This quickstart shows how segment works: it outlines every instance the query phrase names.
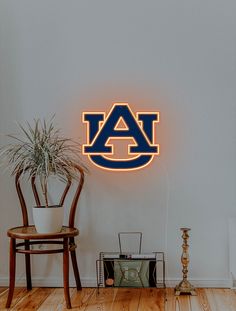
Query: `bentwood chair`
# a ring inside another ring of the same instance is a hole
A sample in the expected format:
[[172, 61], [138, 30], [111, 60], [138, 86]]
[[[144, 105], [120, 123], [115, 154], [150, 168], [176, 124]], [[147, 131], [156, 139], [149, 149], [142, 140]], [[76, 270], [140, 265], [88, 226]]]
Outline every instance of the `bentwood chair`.
[[[63, 253], [63, 270], [64, 294], [67, 308], [71, 310], [71, 304], [69, 292], [69, 254], [70, 252], [77, 290], [82, 290], [75, 249], [76, 249], [75, 238], [79, 233], [78, 229], [74, 227], [74, 222], [77, 205], [84, 182], [84, 173], [82, 168], [76, 165], [75, 164], [75, 169], [77, 169], [80, 174], [80, 179], [77, 186], [72, 202], [69, 215], [69, 221], [68, 226], [63, 226], [61, 232], [46, 234], [37, 233], [35, 226], [28, 224], [28, 216], [26, 204], [20, 183], [20, 178], [23, 171], [19, 171], [16, 175], [15, 180], [15, 184], [20, 203], [23, 220], [23, 226], [13, 228], [9, 229], [7, 233], [10, 239], [9, 280], [9, 288], [8, 297], [6, 305], [6, 308], [10, 308], [13, 296], [15, 284], [16, 258], [16, 253], [24, 254], [25, 256], [26, 277], [27, 289], [32, 290], [30, 255], [33, 254], [48, 254]], [[41, 205], [35, 182], [35, 176], [31, 180], [32, 189], [37, 206]], [[60, 205], [63, 205], [72, 183], [69, 179], [60, 200]], [[36, 249], [30, 246], [39, 244], [44, 245], [58, 245], [58, 249]], [[18, 239], [24, 241], [17, 242]]]

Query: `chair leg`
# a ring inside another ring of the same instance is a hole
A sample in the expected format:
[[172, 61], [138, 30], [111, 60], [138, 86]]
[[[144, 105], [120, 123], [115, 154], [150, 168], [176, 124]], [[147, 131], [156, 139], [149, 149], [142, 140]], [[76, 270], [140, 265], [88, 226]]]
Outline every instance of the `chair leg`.
[[[82, 290], [81, 282], [80, 277], [77, 261], [75, 249], [73, 249], [70, 251], [71, 255], [72, 265], [73, 267], [74, 275], [76, 283], [77, 290]], [[73, 245], [75, 245], [74, 237], [70, 239], [70, 244]]]
[[9, 266], [10, 277], [9, 280], [9, 289], [8, 296], [6, 304], [6, 308], [10, 308], [11, 303], [12, 301], [15, 285], [15, 280], [16, 262], [16, 242], [14, 238], [11, 238], [10, 241], [10, 252], [9, 257], [10, 255]]
[[[31, 272], [31, 265], [30, 258], [30, 254], [25, 254], [25, 261], [26, 273], [27, 289], [28, 290], [32, 290]], [[28, 250], [30, 249], [29, 241], [27, 240], [25, 240], [25, 249]]]
[[66, 302], [66, 305], [68, 309], [71, 309], [71, 305], [69, 289], [69, 251], [68, 238], [64, 238], [63, 243], [63, 247], [64, 251], [63, 252], [63, 274], [64, 290], [64, 294]]

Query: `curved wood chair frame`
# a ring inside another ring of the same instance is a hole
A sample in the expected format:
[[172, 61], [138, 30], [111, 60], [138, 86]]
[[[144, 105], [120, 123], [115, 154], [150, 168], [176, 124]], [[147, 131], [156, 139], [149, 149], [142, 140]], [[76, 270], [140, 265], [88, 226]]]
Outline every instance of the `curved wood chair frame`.
[[[43, 234], [37, 233], [35, 226], [29, 226], [27, 207], [20, 183], [20, 178], [23, 172], [22, 169], [17, 173], [15, 179], [15, 184], [21, 207], [23, 222], [23, 226], [9, 229], [7, 233], [10, 238], [9, 273], [10, 273], [8, 298], [6, 304], [6, 308], [10, 308], [13, 296], [15, 285], [16, 257], [16, 253], [24, 254], [25, 256], [26, 277], [27, 289], [32, 290], [30, 254], [48, 254], [63, 253], [63, 272], [64, 294], [67, 308], [71, 310], [71, 304], [69, 292], [69, 253], [70, 253], [76, 284], [77, 290], [82, 290], [76, 255], [76, 246], [74, 237], [78, 235], [79, 233], [78, 229], [74, 228], [74, 221], [78, 202], [84, 182], [84, 171], [79, 165], [73, 165], [80, 172], [80, 179], [72, 201], [69, 216], [69, 221], [68, 226], [63, 226], [61, 232], [57, 233]], [[37, 206], [41, 206], [41, 204], [35, 182], [35, 176], [31, 180], [32, 189]], [[60, 200], [60, 205], [63, 205], [66, 197], [72, 184], [71, 180], [68, 179], [66, 186]], [[31, 246], [40, 244], [51, 245], [58, 245], [58, 249], [32, 249]], [[24, 240], [24, 242], [17, 243], [16, 239]]]

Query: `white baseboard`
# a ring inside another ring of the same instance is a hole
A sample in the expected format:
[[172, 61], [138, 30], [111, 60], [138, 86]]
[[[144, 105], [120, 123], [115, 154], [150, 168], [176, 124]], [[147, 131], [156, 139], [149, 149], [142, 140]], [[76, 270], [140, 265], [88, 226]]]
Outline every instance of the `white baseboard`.
[[[33, 287], [63, 287], [63, 279], [58, 277], [44, 278], [46, 277], [32, 277], [32, 283]], [[83, 278], [82, 280], [81, 278], [82, 287], [96, 287], [97, 283], [96, 279], [92, 278]], [[22, 287], [26, 286], [26, 281], [25, 277], [19, 279], [17, 280], [16, 278], [16, 286], [18, 287]], [[0, 287], [7, 287], [9, 282], [7, 277], [0, 277]], [[70, 287], [76, 287], [76, 285], [75, 281], [71, 276], [70, 281]]]
[[[189, 280], [195, 287], [208, 288], [230, 288], [232, 285], [232, 280], [230, 279], [189, 279]], [[47, 278], [43, 277], [36, 277], [31, 279], [34, 287], [61, 287], [63, 286], [63, 282], [62, 278], [56, 277]], [[95, 278], [81, 278], [82, 287], [95, 287], [97, 286], [97, 282]], [[178, 279], [168, 279], [166, 282], [167, 287], [174, 287], [182, 280]], [[4, 287], [8, 286], [8, 278], [6, 277], [0, 277], [0, 286]], [[22, 287], [25, 286], [26, 282], [24, 277], [21, 278], [17, 280], [16, 281], [16, 286]], [[75, 287], [75, 282], [72, 276], [70, 279], [70, 285], [71, 287]]]

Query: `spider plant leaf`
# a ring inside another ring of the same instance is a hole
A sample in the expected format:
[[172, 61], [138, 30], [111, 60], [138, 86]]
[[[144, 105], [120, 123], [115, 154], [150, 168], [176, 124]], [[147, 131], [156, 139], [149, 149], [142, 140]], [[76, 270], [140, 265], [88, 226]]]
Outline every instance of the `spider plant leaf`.
[[50, 175], [56, 175], [61, 181], [65, 182], [68, 180], [76, 179], [80, 176], [74, 166], [76, 162], [84, 171], [88, 171], [86, 167], [81, 160], [80, 156], [81, 152], [81, 144], [70, 138], [63, 137], [61, 134], [60, 129], [55, 128], [53, 123], [54, 115], [50, 121], [35, 119], [33, 125], [27, 122], [27, 127], [18, 124], [23, 136], [9, 135], [7, 136], [18, 143], [8, 145], [4, 148], [0, 148], [0, 158], [6, 160], [8, 164], [4, 167], [10, 168], [12, 175], [16, 175], [19, 170], [23, 170], [23, 174], [28, 173], [28, 178], [34, 177], [38, 176], [45, 199], [46, 205], [48, 201], [47, 195], [48, 195], [47, 183]]
[[20, 128], [31, 143], [33, 143], [33, 140], [31, 136], [30, 135], [22, 125], [18, 123], [19, 128]]

